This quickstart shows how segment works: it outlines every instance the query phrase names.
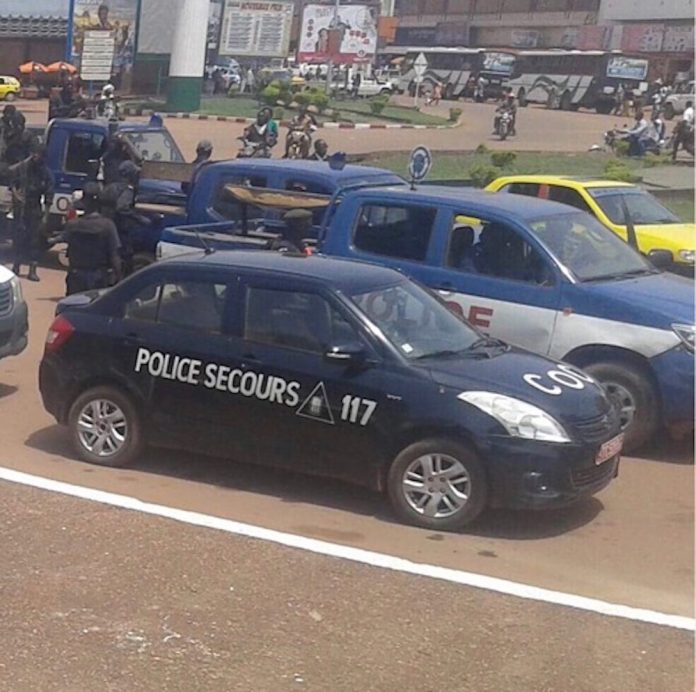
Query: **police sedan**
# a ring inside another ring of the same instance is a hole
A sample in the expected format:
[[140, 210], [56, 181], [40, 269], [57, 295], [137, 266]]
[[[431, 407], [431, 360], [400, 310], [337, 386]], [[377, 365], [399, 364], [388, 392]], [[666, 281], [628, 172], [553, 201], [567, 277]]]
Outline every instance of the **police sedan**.
[[180, 256], [142, 270], [111, 290], [63, 299], [48, 333], [39, 377], [44, 406], [60, 423], [67, 425], [78, 454], [88, 462], [117, 467], [135, 461], [147, 443], [345, 479], [385, 493], [400, 519], [430, 529], [459, 529], [489, 506], [538, 508], [564, 505], [602, 490], [617, 474], [622, 441], [617, 414], [594, 379], [571, 366], [517, 349], [483, 335], [451, 311], [436, 296], [394, 270], [352, 261], [255, 251], [230, 251]]

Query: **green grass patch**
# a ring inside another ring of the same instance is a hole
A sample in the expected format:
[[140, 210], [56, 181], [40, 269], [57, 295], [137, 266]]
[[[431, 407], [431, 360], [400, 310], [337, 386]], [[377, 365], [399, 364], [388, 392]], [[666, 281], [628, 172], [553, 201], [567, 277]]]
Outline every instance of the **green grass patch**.
[[682, 221], [691, 223], [695, 222], [696, 218], [695, 204], [693, 199], [684, 199], [682, 200], [675, 200], [663, 201], [663, 204], [675, 213]]

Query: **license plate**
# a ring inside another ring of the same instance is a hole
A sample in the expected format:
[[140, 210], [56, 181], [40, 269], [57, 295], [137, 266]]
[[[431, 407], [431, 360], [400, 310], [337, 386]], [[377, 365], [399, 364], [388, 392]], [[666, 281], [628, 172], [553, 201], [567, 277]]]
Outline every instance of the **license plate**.
[[601, 446], [595, 458], [595, 464], [599, 465], [618, 455], [622, 450], [624, 439], [624, 434], [622, 433], [606, 442]]

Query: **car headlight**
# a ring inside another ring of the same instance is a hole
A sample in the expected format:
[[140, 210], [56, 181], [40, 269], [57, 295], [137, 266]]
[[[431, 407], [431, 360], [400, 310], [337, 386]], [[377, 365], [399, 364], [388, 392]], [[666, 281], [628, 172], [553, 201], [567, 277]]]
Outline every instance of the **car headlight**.
[[671, 324], [673, 330], [681, 340], [688, 350], [692, 353], [694, 353], [696, 336], [696, 325], [680, 324]]
[[693, 264], [696, 258], [696, 250], [681, 250], [677, 253], [682, 261]]
[[23, 302], [23, 298], [21, 284], [19, 279], [16, 276], [10, 279], [11, 291], [12, 289], [13, 302], [15, 305], [19, 304]]
[[561, 425], [552, 417], [541, 409], [526, 402], [501, 394], [483, 391], [469, 391], [458, 394], [459, 399], [475, 406], [485, 413], [496, 419], [507, 431], [511, 436], [548, 442], [567, 443], [571, 440]]

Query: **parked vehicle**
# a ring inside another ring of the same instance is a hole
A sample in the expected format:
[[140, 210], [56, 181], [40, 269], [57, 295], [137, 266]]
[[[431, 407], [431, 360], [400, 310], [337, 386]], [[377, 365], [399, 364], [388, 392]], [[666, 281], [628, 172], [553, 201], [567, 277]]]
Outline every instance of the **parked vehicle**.
[[675, 91], [666, 97], [663, 106], [663, 112], [665, 119], [670, 120], [676, 116], [681, 114], [685, 111], [687, 101], [696, 101], [696, 82], [692, 81], [679, 85]]
[[20, 82], [15, 77], [9, 76], [4, 76], [0, 75], [0, 100], [10, 102], [20, 95], [21, 87]]
[[626, 209], [634, 226], [638, 249], [649, 258], [657, 253], [670, 253], [668, 266], [672, 271], [689, 276], [694, 276], [694, 260], [696, 253], [696, 224], [683, 222], [648, 192], [636, 185], [608, 180], [541, 175], [515, 175], [498, 178], [488, 186], [487, 190], [513, 193], [560, 202], [589, 213], [624, 240], [629, 240], [625, 216]]
[[[397, 268], [435, 290], [468, 320], [494, 337], [583, 368], [602, 383], [618, 407], [629, 450], [652, 438], [664, 423], [676, 433], [694, 429], [694, 285], [689, 279], [661, 272], [589, 214], [558, 203], [526, 197], [433, 186], [414, 191], [408, 186], [377, 187], [367, 184], [341, 188], [327, 204], [317, 250], [326, 255], [358, 259]], [[216, 247], [240, 247], [240, 227], [198, 226], [169, 228], [162, 234], [169, 253], [201, 247], [201, 237]], [[561, 384], [537, 379], [534, 383], [550, 397], [558, 395]], [[246, 192], [249, 206], [261, 204], [252, 190]]]

